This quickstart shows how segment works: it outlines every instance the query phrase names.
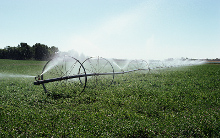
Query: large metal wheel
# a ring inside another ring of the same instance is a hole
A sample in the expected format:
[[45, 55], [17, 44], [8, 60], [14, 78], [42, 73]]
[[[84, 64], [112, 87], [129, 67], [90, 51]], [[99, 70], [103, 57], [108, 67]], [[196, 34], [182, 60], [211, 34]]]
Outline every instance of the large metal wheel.
[[129, 65], [128, 63], [127, 71], [135, 72], [137, 71], [141, 72], [139, 71], [148, 71], [149, 67], [147, 62], [144, 60], [133, 60], [131, 61], [130, 61]]
[[58, 56], [48, 61], [45, 65], [42, 71], [41, 78], [41, 80], [64, 77], [69, 76], [79, 75], [83, 75], [85, 77], [81, 77], [79, 82], [79, 78], [75, 78], [58, 81], [42, 84], [44, 89], [46, 93], [55, 93], [53, 92], [60, 93], [77, 93], [79, 94], [84, 91], [84, 90], [86, 86], [87, 78], [85, 69], [81, 63], [76, 59], [72, 57], [68, 56]]
[[132, 78], [137, 77], [140, 75], [142, 75], [142, 73], [145, 73], [149, 71], [148, 69], [149, 67], [148, 68], [148, 63], [144, 60], [131, 60], [128, 65], [127, 68], [128, 75], [123, 76], [125, 77], [127, 81], [132, 80]]
[[[99, 86], [110, 86], [112, 83], [114, 79], [114, 69], [112, 65], [107, 59], [100, 57], [91, 57], [89, 58], [88, 58], [82, 63], [87, 73], [88, 82], [90, 82], [86, 85], [90, 87]], [[107, 73], [106, 74], [106, 75], [103, 74]], [[80, 79], [81, 81], [81, 78]]]

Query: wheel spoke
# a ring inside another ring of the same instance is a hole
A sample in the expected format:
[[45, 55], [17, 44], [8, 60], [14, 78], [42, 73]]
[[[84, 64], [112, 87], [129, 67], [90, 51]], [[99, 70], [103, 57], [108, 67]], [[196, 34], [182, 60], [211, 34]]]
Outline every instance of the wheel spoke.
[[[45, 84], [43, 84], [43, 86], [45, 90], [45, 92], [49, 92], [52, 93], [58, 90], [58, 89], [62, 91], [63, 92], [70, 92], [72, 91], [80, 93], [83, 92], [86, 86], [87, 78], [85, 69], [81, 63], [76, 59], [68, 56], [63, 56], [65, 57], [58, 57], [48, 61], [44, 67], [42, 72], [44, 72], [44, 69], [51, 65], [51, 64], [56, 63], [59, 59], [61, 62], [43, 74], [42, 79], [48, 79], [64, 77], [72, 75], [82, 74], [86, 75], [80, 80], [75, 78], [58, 81], [52, 82]], [[81, 71], [76, 69], [78, 67], [82, 68], [81, 69]], [[77, 82], [78, 80], [78, 84]]]

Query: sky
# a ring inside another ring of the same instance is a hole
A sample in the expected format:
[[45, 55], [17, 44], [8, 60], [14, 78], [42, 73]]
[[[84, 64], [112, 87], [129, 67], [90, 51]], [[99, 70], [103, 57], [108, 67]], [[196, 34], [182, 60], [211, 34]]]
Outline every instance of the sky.
[[141, 59], [156, 59], [179, 58], [183, 57], [203, 59], [206, 58], [220, 58], [220, 0], [61, 0], [0, 0], [0, 49], [9, 46], [17, 46], [19, 43], [24, 42], [31, 46], [37, 43], [45, 44], [48, 46], [54, 46], [58, 47], [60, 51], [76, 51], [87, 56], [100, 56], [106, 58]]

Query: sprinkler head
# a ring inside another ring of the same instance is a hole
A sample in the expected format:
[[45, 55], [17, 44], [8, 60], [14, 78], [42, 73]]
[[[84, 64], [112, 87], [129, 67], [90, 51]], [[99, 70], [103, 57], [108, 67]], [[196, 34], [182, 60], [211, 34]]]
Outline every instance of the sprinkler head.
[[41, 76], [40, 78], [40, 75], [36, 76], [35, 79], [36, 81], [40, 80]]

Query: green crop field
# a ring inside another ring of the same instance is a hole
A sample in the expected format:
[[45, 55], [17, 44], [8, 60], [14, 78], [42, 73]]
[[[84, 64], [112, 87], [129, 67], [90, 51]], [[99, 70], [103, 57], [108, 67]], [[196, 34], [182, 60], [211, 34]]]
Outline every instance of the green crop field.
[[206, 64], [194, 66], [164, 69], [154, 72], [146, 72], [125, 74], [116, 76], [111, 86], [100, 85], [96, 85], [96, 87], [88, 86], [84, 92], [80, 94], [70, 92], [62, 87], [58, 88], [49, 94], [45, 94], [42, 86], [37, 86], [33, 85], [34, 77], [22, 76], [27, 75], [34, 76], [40, 74], [45, 63], [41, 61], [24, 61], [6, 60], [0, 59], [0, 137], [157, 137], [220, 137], [220, 64]]

